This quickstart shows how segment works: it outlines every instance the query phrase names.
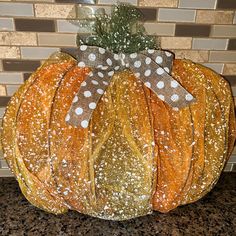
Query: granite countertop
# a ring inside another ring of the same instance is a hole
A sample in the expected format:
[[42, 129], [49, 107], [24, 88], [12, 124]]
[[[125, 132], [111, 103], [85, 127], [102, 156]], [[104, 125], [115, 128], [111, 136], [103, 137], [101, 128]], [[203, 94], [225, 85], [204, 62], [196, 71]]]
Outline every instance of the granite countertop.
[[41, 235], [45, 236], [48, 235], [52, 236], [57, 235], [61, 236], [74, 235], [89, 235], [93, 236], [100, 235], [118, 236], [123, 235], [179, 235], [218, 235], [230, 236], [235, 235], [236, 229], [236, 173], [223, 173], [215, 188], [202, 199], [194, 203], [184, 206], [179, 207], [171, 212], [164, 214], [158, 212], [142, 217], [130, 220], [118, 222], [99, 219], [84, 215], [77, 212], [71, 211], [65, 214], [56, 216], [42, 211], [31, 205], [20, 192], [17, 182], [14, 178], [0, 178], [0, 235], [7, 236], [12, 235], [17, 236], [26, 235], [33, 236]]

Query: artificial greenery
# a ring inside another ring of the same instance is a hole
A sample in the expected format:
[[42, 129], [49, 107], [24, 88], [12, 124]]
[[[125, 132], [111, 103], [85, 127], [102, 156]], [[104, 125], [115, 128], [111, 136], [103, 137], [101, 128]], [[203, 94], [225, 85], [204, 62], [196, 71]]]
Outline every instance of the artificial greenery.
[[77, 44], [84, 44], [92, 46], [97, 46], [105, 48], [115, 53], [121, 53], [119, 52], [128, 53], [138, 52], [150, 48], [152, 49], [157, 48], [156, 41], [154, 37], [146, 35], [144, 27], [140, 23], [139, 21], [142, 16], [140, 12], [134, 7], [130, 5], [124, 4], [119, 4], [114, 7], [112, 12], [110, 16], [105, 14], [96, 17], [94, 25], [94, 34], [93, 34], [84, 40], [81, 39], [77, 40]]

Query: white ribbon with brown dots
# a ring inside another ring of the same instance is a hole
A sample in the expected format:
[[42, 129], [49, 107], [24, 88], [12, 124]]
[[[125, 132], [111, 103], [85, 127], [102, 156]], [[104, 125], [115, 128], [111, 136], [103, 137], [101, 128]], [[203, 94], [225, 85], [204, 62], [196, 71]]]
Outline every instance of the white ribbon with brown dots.
[[123, 69], [128, 68], [133, 72], [135, 76], [139, 79], [158, 96], [158, 98], [164, 101], [176, 110], [187, 106], [191, 103], [195, 101], [195, 98], [178, 83], [170, 74], [172, 68], [173, 54], [167, 51], [150, 49], [139, 53], [125, 54], [121, 53], [119, 54], [115, 54], [100, 47], [93, 46], [81, 45], [79, 48], [80, 51], [78, 55], [78, 67], [92, 67], [93, 69], [88, 75], [86, 79], [81, 84], [79, 90], [73, 99], [72, 104], [68, 113], [66, 116], [65, 121], [69, 124], [75, 126], [80, 126], [83, 128], [87, 128], [93, 111], [96, 107], [99, 100], [108, 87], [112, 77], [116, 71]]

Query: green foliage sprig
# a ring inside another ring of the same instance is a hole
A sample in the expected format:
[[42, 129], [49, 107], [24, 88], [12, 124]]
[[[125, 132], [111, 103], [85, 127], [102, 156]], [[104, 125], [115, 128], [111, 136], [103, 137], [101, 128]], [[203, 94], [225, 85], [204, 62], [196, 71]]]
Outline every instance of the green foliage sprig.
[[145, 34], [145, 30], [139, 21], [142, 16], [140, 12], [133, 6], [125, 4], [117, 4], [113, 9], [111, 15], [105, 15], [96, 16], [94, 27], [94, 34], [90, 36], [84, 40], [77, 40], [78, 44], [84, 44], [92, 46], [97, 46], [105, 48], [115, 53], [129, 53], [138, 52], [150, 48], [152, 49], [157, 48], [156, 41], [155, 37], [149, 36]]

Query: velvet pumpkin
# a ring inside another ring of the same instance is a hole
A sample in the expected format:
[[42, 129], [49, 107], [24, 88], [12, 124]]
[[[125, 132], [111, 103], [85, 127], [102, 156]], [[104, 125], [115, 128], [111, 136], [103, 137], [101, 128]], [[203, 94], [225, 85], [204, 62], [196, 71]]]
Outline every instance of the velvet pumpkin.
[[109, 87], [101, 99], [93, 113], [88, 128], [74, 127], [67, 124], [65, 118], [75, 94], [91, 69], [78, 67], [75, 59], [64, 53], [56, 53], [37, 70], [13, 96], [7, 108], [3, 121], [3, 136], [2, 140], [4, 155], [11, 169], [18, 181], [23, 194], [32, 204], [48, 212], [56, 214], [65, 213], [69, 209], [105, 219], [122, 220], [148, 214], [155, 210], [163, 212], [167, 212], [181, 205], [190, 203], [198, 200], [211, 190], [217, 181], [233, 148], [235, 137], [235, 125], [234, 106], [229, 86], [222, 77], [206, 67], [187, 60], [175, 60], [172, 72], [172, 76], [197, 99], [195, 103], [178, 111], [174, 110], [161, 100], [138, 80], [131, 71], [116, 72]]

